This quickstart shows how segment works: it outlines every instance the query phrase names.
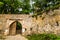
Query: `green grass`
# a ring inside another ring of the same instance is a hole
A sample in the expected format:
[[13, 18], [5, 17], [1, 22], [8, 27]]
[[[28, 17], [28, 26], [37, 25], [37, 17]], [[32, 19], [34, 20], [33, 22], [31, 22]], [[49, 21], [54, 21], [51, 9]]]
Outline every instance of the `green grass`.
[[33, 34], [29, 36], [27, 36], [28, 40], [60, 40], [60, 36], [59, 35], [51, 34]]

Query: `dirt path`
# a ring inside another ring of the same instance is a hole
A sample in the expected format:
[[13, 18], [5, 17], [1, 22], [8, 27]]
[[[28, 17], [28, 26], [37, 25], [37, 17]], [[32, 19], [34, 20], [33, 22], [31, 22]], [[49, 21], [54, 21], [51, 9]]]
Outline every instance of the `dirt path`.
[[28, 40], [28, 39], [20, 35], [15, 35], [17, 36], [7, 36], [5, 40]]

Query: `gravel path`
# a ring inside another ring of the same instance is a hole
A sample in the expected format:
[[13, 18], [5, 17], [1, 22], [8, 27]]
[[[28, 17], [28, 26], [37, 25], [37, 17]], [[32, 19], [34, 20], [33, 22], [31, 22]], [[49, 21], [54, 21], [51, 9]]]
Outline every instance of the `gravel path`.
[[7, 36], [5, 40], [28, 40], [28, 39], [20, 35], [15, 35], [17, 36]]

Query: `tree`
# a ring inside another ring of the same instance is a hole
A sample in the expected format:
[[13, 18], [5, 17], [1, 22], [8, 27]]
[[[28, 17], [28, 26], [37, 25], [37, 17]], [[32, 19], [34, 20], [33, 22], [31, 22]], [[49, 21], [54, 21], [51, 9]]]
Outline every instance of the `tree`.
[[33, 11], [34, 13], [34, 15], [40, 15], [44, 12], [48, 13], [50, 10], [52, 11], [59, 8], [60, 6], [60, 0], [31, 0], [31, 1], [35, 3], [31, 5], [33, 5], [33, 8], [31, 10], [30, 0], [4, 0], [0, 0], [0, 15], [2, 13], [9, 14], [7, 13], [14, 14], [18, 14], [16, 13], [21, 14], [28, 14]]
[[36, 0], [38, 1], [35, 0], [35, 5], [34, 3], [35, 10], [36, 11], [34, 11], [36, 15], [40, 15], [44, 12], [48, 12], [47, 13], [51, 10], [52, 11], [56, 9], [59, 9], [60, 5], [60, 0]]
[[31, 8], [30, 4], [30, 0], [24, 0], [23, 3], [24, 3], [22, 9], [23, 9], [22, 13], [29, 14], [31, 11], [30, 7]]
[[[0, 5], [1, 6], [3, 7], [0, 7], [0, 11], [1, 9], [0, 13], [5, 13], [6, 14], [10, 13], [11, 14], [15, 14], [20, 13], [29, 14], [30, 10], [29, 0], [28, 1], [26, 0], [25, 1], [19, 0], [0, 0], [0, 3], [4, 5]], [[20, 9], [21, 9], [21, 10], [20, 11]]]

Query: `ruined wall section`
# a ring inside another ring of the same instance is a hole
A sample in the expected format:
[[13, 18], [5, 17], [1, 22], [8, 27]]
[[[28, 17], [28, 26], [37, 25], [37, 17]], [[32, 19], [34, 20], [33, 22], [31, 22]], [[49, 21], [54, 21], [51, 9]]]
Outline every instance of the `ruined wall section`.
[[[54, 10], [54, 12], [51, 12], [51, 11], [48, 13], [48, 15], [46, 13], [43, 13], [42, 17], [40, 16], [37, 17], [37, 19], [35, 17], [33, 18], [33, 17], [31, 17], [31, 15], [25, 15], [25, 14], [0, 14], [0, 30], [8, 30], [8, 29], [11, 23], [14, 22], [15, 20], [10, 20], [10, 19], [21, 19], [21, 20], [18, 20], [19, 22], [21, 22], [23, 29], [25, 29], [25, 31], [24, 32], [22, 31], [26, 36], [27, 34], [31, 34], [31, 33], [55, 33], [55, 34], [60, 34], [60, 10]], [[54, 13], [55, 13], [55, 14]], [[53, 15], [54, 14], [54, 15]]]
[[[54, 10], [54, 12], [49, 12], [48, 15], [45, 13], [41, 16], [43, 17], [38, 16], [37, 19], [36, 21], [35, 19], [35, 21], [37, 25], [36, 27], [38, 28], [36, 28], [38, 33], [49, 33], [60, 34], [60, 10]], [[55, 14], [54, 15], [54, 13], [55, 13]], [[52, 14], [53, 14], [53, 15], [52, 16]]]

